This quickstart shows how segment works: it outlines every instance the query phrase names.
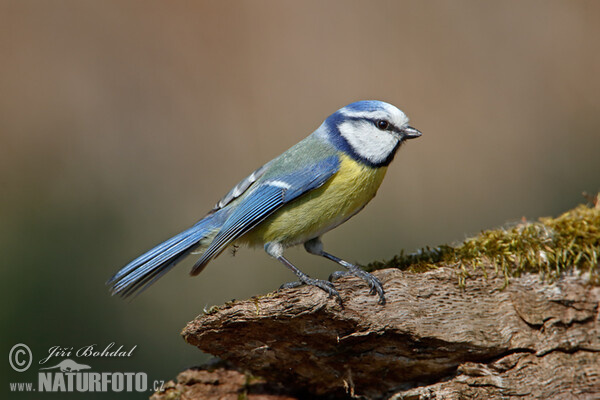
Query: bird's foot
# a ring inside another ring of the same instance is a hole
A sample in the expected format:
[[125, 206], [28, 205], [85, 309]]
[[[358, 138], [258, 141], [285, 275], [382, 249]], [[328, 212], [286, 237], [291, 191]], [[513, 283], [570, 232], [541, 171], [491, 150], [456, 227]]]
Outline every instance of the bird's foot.
[[321, 289], [327, 293], [329, 297], [335, 297], [342, 306], [342, 301], [341, 297], [338, 292], [335, 288], [332, 282], [323, 280], [315, 279], [311, 278], [307, 276], [303, 277], [301, 276], [299, 281], [290, 282], [285, 284], [281, 285], [280, 289], [285, 289], [296, 288], [303, 285], [315, 286]]
[[385, 293], [382, 284], [378, 278], [371, 274], [354, 265], [350, 264], [349, 265], [345, 265], [348, 271], [337, 271], [332, 273], [329, 278], [329, 281], [333, 281], [342, 277], [350, 275], [358, 277], [365, 281], [369, 285], [370, 289], [370, 294], [377, 294], [379, 297], [379, 304], [383, 305], [386, 304]]

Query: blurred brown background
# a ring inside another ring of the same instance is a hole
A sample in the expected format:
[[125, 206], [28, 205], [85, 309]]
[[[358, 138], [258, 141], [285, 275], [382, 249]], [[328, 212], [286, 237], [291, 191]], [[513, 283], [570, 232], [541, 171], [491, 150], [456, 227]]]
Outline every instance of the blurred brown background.
[[[396, 158], [376, 199], [359, 215], [324, 238], [329, 252], [362, 264], [428, 245], [457, 241], [484, 229], [520, 219], [559, 214], [582, 201], [581, 191], [598, 191], [600, 166], [600, 4], [592, 1], [303, 1], [185, 2], [97, 1], [0, 1], [0, 258], [2, 265], [2, 347], [6, 354], [15, 342], [30, 344], [37, 362], [49, 347], [118, 344], [139, 345], [132, 360], [89, 360], [95, 371], [147, 371], [151, 379], [168, 379], [184, 368], [207, 358], [179, 338], [179, 330], [206, 307], [271, 291], [294, 276], [260, 250], [241, 250], [234, 259], [225, 253], [194, 280], [187, 276], [193, 256], [132, 302], [110, 297], [103, 282], [130, 259], [195, 222], [239, 180], [310, 133], [334, 110], [359, 99], [380, 99], [394, 104], [405, 111], [424, 136], [407, 144]], [[306, 273], [325, 279], [336, 267], [294, 248], [288, 254]], [[36, 372], [17, 374], [4, 363], [7, 381], [30, 381]]]

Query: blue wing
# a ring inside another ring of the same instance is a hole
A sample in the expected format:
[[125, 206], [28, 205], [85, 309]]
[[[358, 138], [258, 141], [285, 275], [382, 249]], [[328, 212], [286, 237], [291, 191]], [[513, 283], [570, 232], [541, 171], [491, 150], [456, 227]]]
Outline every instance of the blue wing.
[[338, 156], [330, 156], [314, 164], [289, 174], [275, 178], [268, 178], [263, 181], [238, 204], [210, 245], [193, 267], [191, 274], [195, 275], [200, 272], [209, 261], [220, 254], [230, 243], [249, 231], [281, 207], [305, 193], [320, 187], [333, 175], [339, 170], [340, 162]]

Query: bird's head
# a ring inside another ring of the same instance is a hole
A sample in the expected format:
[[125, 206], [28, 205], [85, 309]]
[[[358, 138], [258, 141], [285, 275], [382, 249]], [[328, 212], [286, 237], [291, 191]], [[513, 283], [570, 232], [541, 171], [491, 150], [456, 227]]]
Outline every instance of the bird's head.
[[390, 104], [380, 101], [368, 100], [352, 103], [340, 109], [326, 119], [321, 128], [328, 139], [339, 149], [349, 154], [354, 158], [371, 166], [378, 167], [388, 165], [392, 160], [398, 148], [405, 140], [419, 137], [422, 133], [408, 125], [409, 119], [401, 110]]

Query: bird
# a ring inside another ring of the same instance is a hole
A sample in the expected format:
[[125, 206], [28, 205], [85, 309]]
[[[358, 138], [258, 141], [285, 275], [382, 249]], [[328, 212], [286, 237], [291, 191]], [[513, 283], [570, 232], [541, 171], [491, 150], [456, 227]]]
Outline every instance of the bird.
[[[268, 255], [278, 260], [296, 275], [297, 281], [284, 284], [281, 288], [291, 288], [306, 285], [318, 287], [342, 303], [341, 298], [333, 283], [342, 276], [351, 275], [362, 279], [369, 285], [371, 295], [379, 295], [378, 304], [386, 304], [385, 291], [379, 279], [358, 266], [324, 251], [321, 236], [345, 222], [364, 208], [376, 194], [389, 166], [401, 145], [407, 140], [420, 137], [422, 133], [409, 125], [409, 119], [403, 111], [388, 103], [376, 100], [363, 100], [349, 104], [330, 115], [314, 132], [280, 155], [257, 169], [231, 189], [205, 216], [189, 228], [156, 246], [127, 264], [107, 281], [112, 294], [126, 297], [145, 290], [191, 253], [200, 254], [190, 273], [194, 277], [227, 248], [245, 245], [252, 247], [263, 246]], [[311, 254], [326, 258], [344, 267], [345, 271], [334, 272], [328, 280], [314, 279], [305, 274], [284, 256], [284, 249], [301, 244]]]

